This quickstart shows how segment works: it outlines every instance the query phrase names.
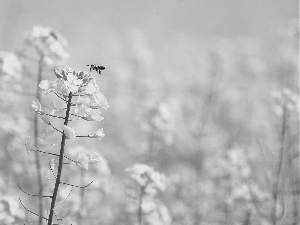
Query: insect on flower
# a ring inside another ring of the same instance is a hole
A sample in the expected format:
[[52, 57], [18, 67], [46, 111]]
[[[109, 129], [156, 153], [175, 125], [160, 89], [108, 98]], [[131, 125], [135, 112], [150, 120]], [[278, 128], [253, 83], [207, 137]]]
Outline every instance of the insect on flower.
[[93, 69], [94, 70], [100, 74], [101, 74], [101, 70], [105, 70], [105, 67], [103, 66], [99, 66], [92, 64], [91, 65], [87, 65], [89, 68], [90, 66], [90, 73]]

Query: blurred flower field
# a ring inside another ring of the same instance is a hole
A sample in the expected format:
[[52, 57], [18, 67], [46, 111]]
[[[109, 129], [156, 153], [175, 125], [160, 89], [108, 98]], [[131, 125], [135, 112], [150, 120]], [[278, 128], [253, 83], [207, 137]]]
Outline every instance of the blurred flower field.
[[[107, 58], [108, 65], [98, 64], [105, 67], [101, 73], [92, 70], [83, 63], [70, 65], [76, 72], [68, 68], [71, 55], [67, 50], [72, 48], [63, 33], [49, 27], [35, 26], [25, 31], [20, 48], [9, 51], [0, 51], [0, 118], [1, 122], [0, 133], [0, 225], [35, 224], [47, 224], [51, 199], [32, 195], [52, 195], [57, 171], [59, 149], [61, 144], [61, 135], [56, 130], [62, 130], [66, 137], [65, 156], [71, 159], [69, 164], [63, 164], [62, 180], [57, 195], [57, 202], [53, 224], [94, 225], [228, 225], [296, 225], [300, 223], [299, 137], [299, 24], [293, 21], [284, 28], [276, 49], [267, 50], [259, 41], [249, 38], [214, 38], [204, 45], [195, 41], [188, 42], [180, 38], [159, 48], [151, 48], [146, 39], [138, 31], [132, 32], [124, 46], [113, 46]], [[53, 120], [62, 116], [64, 97], [71, 92], [78, 94], [74, 107], [72, 126], [57, 123]], [[64, 81], [55, 83], [56, 77]], [[51, 156], [40, 152], [53, 152]]]

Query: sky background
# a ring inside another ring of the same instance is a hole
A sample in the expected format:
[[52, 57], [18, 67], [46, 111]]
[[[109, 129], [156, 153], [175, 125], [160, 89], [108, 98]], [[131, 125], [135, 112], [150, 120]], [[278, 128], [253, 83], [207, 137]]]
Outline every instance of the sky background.
[[149, 41], [155, 45], [163, 44], [177, 37], [187, 37], [193, 40], [205, 40], [215, 37], [233, 37], [246, 36], [271, 42], [281, 26], [285, 26], [287, 21], [298, 17], [299, 2], [295, 0], [289, 0], [285, 1], [277, 0], [187, 0], [133, 0], [127, 1], [121, 0], [97, 1], [99, 0], [83, 1], [66, 0], [62, 1], [41, 1], [31, 0], [21, 1], [12, 0], [0, 2], [0, 46], [2, 50], [9, 50], [17, 48], [24, 31], [30, 29], [33, 25], [48, 26], [61, 32], [70, 43], [70, 48], [75, 50], [81, 46], [92, 42], [95, 51], [99, 51], [97, 44], [112, 38], [121, 38], [133, 29], [142, 33]]

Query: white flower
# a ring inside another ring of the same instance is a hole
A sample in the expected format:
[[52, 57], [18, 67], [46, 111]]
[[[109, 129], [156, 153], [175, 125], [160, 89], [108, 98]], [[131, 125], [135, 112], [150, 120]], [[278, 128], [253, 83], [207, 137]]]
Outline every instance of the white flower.
[[35, 48], [38, 52], [43, 54], [47, 56], [47, 60], [49, 60], [48, 57], [54, 57], [59, 60], [63, 60], [63, 61], [67, 59], [69, 54], [65, 51], [65, 48], [67, 44], [66, 40], [56, 31], [46, 27], [38, 27], [36, 26], [32, 28], [32, 30], [27, 34], [26, 41], [27, 43]]
[[42, 80], [39, 85], [40, 89], [42, 89], [42, 94], [45, 95], [49, 93], [54, 91], [57, 84], [55, 81]]
[[54, 91], [59, 93], [63, 95], [64, 96], [68, 96], [70, 92], [70, 91], [65, 83], [66, 82], [60, 81], [59, 81], [54, 89]]
[[95, 93], [99, 92], [99, 88], [97, 84], [94, 82], [89, 82], [86, 87], [85, 90], [86, 94], [91, 95]]
[[47, 125], [51, 125], [51, 123], [50, 116], [46, 115], [39, 115], [39, 116]]
[[[39, 114], [39, 116], [45, 123], [49, 125], [51, 124], [50, 120], [50, 116], [48, 116], [54, 114], [54, 111], [53, 110], [49, 111], [50, 110], [46, 109], [43, 110], [41, 105], [38, 99], [37, 99], [33, 101], [31, 106], [34, 111]], [[48, 112], [49, 115], [47, 115], [46, 115], [47, 113]]]
[[51, 107], [50, 109], [45, 108], [43, 112], [39, 114], [39, 116], [46, 124], [51, 125], [51, 115], [54, 115], [54, 111]]
[[98, 92], [93, 94], [93, 98], [96, 103], [95, 106], [99, 106], [105, 109], [107, 109], [109, 106], [107, 100], [107, 98], [102, 94], [104, 93]]
[[65, 125], [64, 124], [64, 128], [63, 131], [64, 129], [64, 134], [65, 134], [67, 138], [72, 140], [75, 141], [76, 135], [77, 134], [74, 129], [74, 128], [69, 127]]
[[33, 101], [31, 107], [35, 112], [41, 114], [39, 113], [43, 113], [42, 107], [38, 99], [37, 99]]
[[79, 96], [75, 102], [74, 101], [75, 107], [74, 112], [77, 113], [82, 109], [85, 108], [85, 109], [87, 108], [86, 105], [87, 104], [91, 101], [90, 100], [88, 97], [83, 97]]
[[136, 164], [132, 167], [125, 170], [128, 172], [131, 172], [131, 176], [140, 186], [144, 187], [148, 186], [156, 188], [162, 191], [164, 191], [166, 187], [166, 179], [164, 175], [157, 172], [151, 167], [145, 164]]
[[103, 132], [103, 128], [102, 128], [92, 134], [89, 135], [90, 138], [99, 138], [100, 141], [105, 135]]
[[75, 160], [77, 165], [80, 167], [84, 168], [84, 169], [88, 170], [89, 158], [85, 153], [78, 153], [76, 160]]
[[86, 154], [81, 152], [77, 154], [76, 160], [75, 160], [77, 165], [87, 170], [88, 170], [89, 166], [89, 164], [94, 164], [101, 161], [101, 157], [102, 158], [98, 153], [94, 152], [90, 154]]
[[91, 121], [98, 121], [98, 122], [103, 120], [105, 118], [98, 115], [92, 115], [91, 109], [87, 108], [86, 110], [86, 114], [82, 117], [84, 120]]
[[52, 171], [54, 171], [55, 167], [55, 160], [53, 159], [52, 158], [49, 162], [49, 169]]

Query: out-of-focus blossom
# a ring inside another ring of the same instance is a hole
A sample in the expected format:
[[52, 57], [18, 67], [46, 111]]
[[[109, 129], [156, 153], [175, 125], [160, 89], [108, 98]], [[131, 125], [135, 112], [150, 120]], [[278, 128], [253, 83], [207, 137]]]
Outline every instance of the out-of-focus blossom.
[[103, 175], [107, 177], [111, 175], [111, 171], [107, 161], [102, 155], [98, 154], [99, 156], [99, 160], [100, 162], [95, 168], [97, 171], [98, 172]]
[[161, 191], [164, 191], [166, 188], [166, 179], [164, 175], [157, 172], [151, 167], [145, 164], [135, 164], [133, 167], [129, 168], [126, 169], [126, 171], [131, 173], [131, 176], [141, 187], [152, 186], [157, 189]]
[[[143, 216], [144, 224], [149, 225], [170, 225], [172, 221], [171, 215], [167, 207], [158, 200], [151, 198], [145, 198], [143, 201], [142, 208], [142, 212]], [[127, 205], [127, 212], [131, 214], [135, 215], [138, 209], [138, 205], [133, 202], [128, 202]]]
[[[155, 203], [157, 204], [152, 204], [152, 207], [148, 208], [150, 209], [145, 215], [145, 220], [146, 224], [151, 225], [170, 225], [172, 221], [172, 219], [169, 211], [167, 207], [164, 205], [160, 203]], [[144, 204], [143, 210], [145, 210], [147, 205], [148, 204]]]
[[64, 134], [65, 134], [67, 138], [72, 140], [75, 141], [76, 135], [77, 133], [74, 129], [74, 128], [69, 127], [65, 125], [64, 126], [63, 131], [64, 129]]
[[27, 118], [26, 118], [22, 116], [10, 116], [3, 114], [5, 115], [0, 115], [1, 127], [5, 132], [12, 134], [16, 134], [19, 136], [23, 136], [30, 128], [30, 124]]
[[97, 163], [101, 161], [101, 156], [96, 152], [92, 152], [94, 153], [88, 154], [87, 155], [89, 159], [89, 163], [92, 164]]
[[176, 125], [179, 118], [180, 113], [177, 101], [173, 100], [166, 102], [159, 102], [152, 100], [148, 100], [145, 104], [143, 111], [144, 117], [142, 123], [142, 128], [148, 133], [152, 135], [154, 134], [157, 140], [163, 141], [165, 144], [170, 145], [174, 142], [174, 136], [177, 130]]
[[285, 110], [286, 110], [290, 112], [300, 110], [298, 109], [299, 105], [298, 95], [290, 90], [285, 88], [284, 89], [280, 91], [276, 91], [272, 93], [272, 96], [275, 102], [275, 109], [276, 115], [281, 116], [283, 115]]
[[232, 175], [234, 177], [238, 174], [239, 174], [244, 178], [246, 178], [250, 176], [252, 172], [248, 162], [247, 161], [246, 156], [244, 153], [243, 149], [239, 148], [240, 147], [236, 147], [234, 148], [229, 150], [227, 153], [229, 160], [229, 171]]
[[16, 199], [9, 196], [1, 195], [0, 198], [0, 224], [7, 225], [18, 224], [22, 224], [21, 219], [22, 221], [25, 217], [24, 210], [20, 205], [19, 201]]
[[90, 138], [99, 138], [100, 141], [105, 135], [103, 132], [103, 128], [102, 128], [92, 134], [89, 135]]
[[22, 76], [22, 64], [14, 53], [6, 52], [0, 52], [0, 77], [2, 80], [2, 82], [7, 82], [11, 81], [12, 82], [16, 81], [20, 81]]
[[50, 28], [46, 27], [42, 27], [34, 26], [27, 34], [25, 41], [27, 44], [35, 48], [35, 49], [38, 53], [43, 55], [47, 57], [45, 61], [51, 62], [52, 57], [53, 58], [57, 60], [62, 61], [66, 60], [69, 56], [69, 55], [65, 50], [66, 45], [67, 47], [67, 41], [62, 37], [60, 33]]

